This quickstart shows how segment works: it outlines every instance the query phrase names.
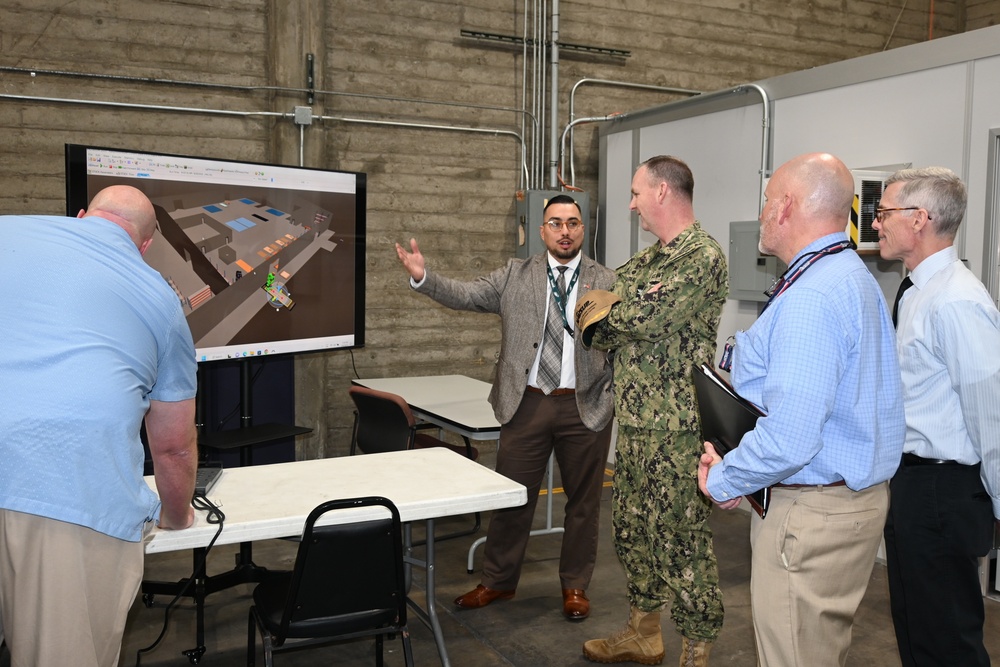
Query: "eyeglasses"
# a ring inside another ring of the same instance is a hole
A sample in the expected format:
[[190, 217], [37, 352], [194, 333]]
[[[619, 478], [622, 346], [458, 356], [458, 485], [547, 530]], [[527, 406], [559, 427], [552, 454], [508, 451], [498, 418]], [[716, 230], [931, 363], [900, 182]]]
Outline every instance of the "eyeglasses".
[[544, 223], [550, 231], [559, 232], [564, 225], [569, 232], [575, 231], [583, 226], [582, 220], [572, 219], [567, 221], [563, 221], [551, 220]]
[[893, 211], [918, 210], [922, 207], [897, 207], [893, 208], [875, 208], [875, 219], [880, 223], [883, 221], [885, 213]]

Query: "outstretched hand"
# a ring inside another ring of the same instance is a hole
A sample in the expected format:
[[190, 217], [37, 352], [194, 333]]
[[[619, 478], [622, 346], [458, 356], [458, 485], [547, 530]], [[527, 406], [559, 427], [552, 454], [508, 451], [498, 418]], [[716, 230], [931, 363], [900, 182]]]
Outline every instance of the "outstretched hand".
[[703, 494], [722, 509], [727, 510], [736, 508], [741, 503], [741, 498], [739, 497], [722, 502], [718, 501], [712, 497], [707, 488], [707, 478], [711, 467], [721, 462], [722, 458], [719, 456], [711, 442], [704, 442], [705, 453], [700, 456], [697, 475], [699, 489]]
[[412, 279], [416, 282], [422, 281], [425, 275], [425, 262], [424, 257], [420, 251], [415, 239], [411, 237], [410, 242], [411, 251], [409, 252], [398, 243], [395, 244], [396, 251], [400, 261], [409, 273]]

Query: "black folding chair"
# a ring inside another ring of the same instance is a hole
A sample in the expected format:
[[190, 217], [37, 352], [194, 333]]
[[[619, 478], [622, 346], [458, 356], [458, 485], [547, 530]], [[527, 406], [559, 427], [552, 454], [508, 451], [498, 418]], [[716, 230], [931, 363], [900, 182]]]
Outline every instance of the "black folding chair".
[[[380, 496], [327, 501], [316, 507], [307, 517], [292, 572], [272, 573], [254, 589], [248, 622], [247, 666], [256, 665], [256, 629], [261, 633], [266, 667], [273, 667], [273, 651], [373, 635], [376, 643], [376, 666], [383, 667], [383, 636], [398, 634], [402, 641], [405, 664], [412, 667], [413, 661], [406, 612], [406, 585], [404, 579], [402, 528], [397, 507], [389, 500]], [[315, 525], [327, 513], [380, 505], [389, 512], [386, 517], [352, 523], [320, 526]]]

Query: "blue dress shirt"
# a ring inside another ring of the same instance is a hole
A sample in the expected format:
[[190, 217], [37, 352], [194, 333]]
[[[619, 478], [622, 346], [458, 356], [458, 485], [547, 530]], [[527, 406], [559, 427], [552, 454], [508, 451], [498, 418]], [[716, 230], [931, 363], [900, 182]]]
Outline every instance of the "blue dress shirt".
[[[735, 390], [766, 413], [733, 451], [709, 472], [708, 489], [715, 500], [724, 501], [776, 483], [801, 484], [828, 484], [844, 480], [850, 489], [861, 490], [891, 478], [900, 463], [905, 429], [900, 375], [895, 348], [895, 332], [880, 288], [856, 252], [848, 250], [820, 258], [772, 302], [748, 331], [737, 333], [732, 378]], [[846, 238], [845, 234], [833, 234], [814, 241], [796, 256], [795, 260]]]

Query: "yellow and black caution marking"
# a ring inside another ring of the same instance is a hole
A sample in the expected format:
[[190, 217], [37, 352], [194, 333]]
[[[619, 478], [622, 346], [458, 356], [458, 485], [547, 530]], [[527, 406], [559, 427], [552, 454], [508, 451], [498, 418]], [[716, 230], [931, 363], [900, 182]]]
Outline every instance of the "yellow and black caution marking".
[[[610, 488], [613, 483], [610, 479], [606, 479], [602, 484], [603, 488]], [[564, 487], [557, 487], [552, 489], [553, 494], [564, 493]], [[605, 471], [605, 475], [610, 478], [614, 476], [613, 470], [606, 468]], [[547, 495], [548, 491], [545, 487], [540, 489], [539, 494], [541, 496]]]
[[858, 246], [860, 241], [860, 229], [859, 225], [860, 217], [860, 197], [855, 193], [853, 200], [852, 207], [850, 213], [849, 227], [848, 234], [851, 240], [854, 242], [855, 246]]

